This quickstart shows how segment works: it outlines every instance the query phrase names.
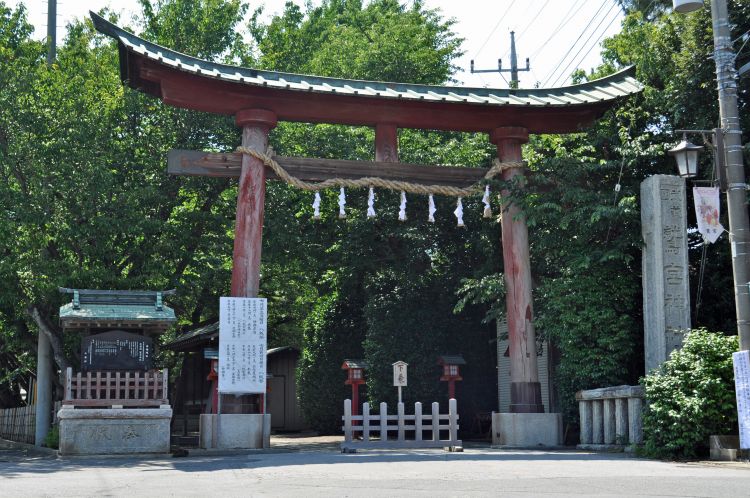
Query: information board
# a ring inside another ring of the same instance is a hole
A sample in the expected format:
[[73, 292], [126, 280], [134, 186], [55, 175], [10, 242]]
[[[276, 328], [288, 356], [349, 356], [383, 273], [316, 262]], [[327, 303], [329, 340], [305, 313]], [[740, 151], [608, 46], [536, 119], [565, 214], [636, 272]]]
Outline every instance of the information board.
[[739, 427], [740, 449], [750, 449], [750, 351], [742, 351], [733, 353], [733, 359], [735, 379], [735, 385], [737, 406]]
[[267, 300], [263, 298], [250, 298], [220, 297], [219, 359], [219, 392], [233, 394], [266, 393], [267, 312]]
[[81, 371], [100, 370], [149, 370], [153, 368], [153, 342], [151, 338], [119, 330], [107, 332], [84, 337], [81, 342]]
[[407, 387], [407, 370], [408, 364], [402, 361], [397, 362], [393, 363], [393, 385], [397, 387]]

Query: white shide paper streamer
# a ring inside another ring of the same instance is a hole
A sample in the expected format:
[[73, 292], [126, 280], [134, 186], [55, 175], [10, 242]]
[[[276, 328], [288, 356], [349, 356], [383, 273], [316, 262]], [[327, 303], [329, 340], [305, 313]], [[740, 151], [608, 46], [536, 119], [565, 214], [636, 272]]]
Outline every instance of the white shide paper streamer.
[[367, 218], [374, 218], [376, 215], [374, 208], [374, 206], [375, 196], [373, 187], [370, 187], [369, 190], [368, 201]]
[[406, 221], [406, 193], [402, 190], [400, 196], [400, 201], [399, 212], [398, 217], [399, 221]]
[[431, 224], [435, 222], [434, 215], [436, 211], [436, 209], [434, 201], [433, 194], [429, 194], [428, 203], [428, 220]]
[[345, 218], [346, 216], [345, 210], [346, 200], [345, 190], [343, 186], [340, 189], [340, 193], [338, 198], [339, 212], [339, 218]]
[[454, 212], [455, 217], [456, 215], [457, 221], [457, 226], [459, 227], [463, 227], [465, 226], [463, 220], [463, 213], [462, 198], [458, 196], [457, 205], [457, 206]]
[[314, 196], [314, 200], [312, 206], [314, 210], [314, 214], [313, 219], [318, 220], [321, 218], [320, 211], [321, 198], [319, 192], [316, 191]]

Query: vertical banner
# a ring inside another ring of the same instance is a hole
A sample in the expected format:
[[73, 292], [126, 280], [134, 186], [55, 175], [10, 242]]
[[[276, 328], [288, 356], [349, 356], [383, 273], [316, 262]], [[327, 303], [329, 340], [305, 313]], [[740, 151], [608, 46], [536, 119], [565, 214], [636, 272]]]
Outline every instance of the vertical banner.
[[220, 297], [219, 350], [219, 392], [234, 394], [266, 393], [267, 310], [267, 300], [263, 298], [250, 298]]
[[733, 353], [733, 362], [734, 368], [736, 397], [739, 427], [740, 449], [750, 449], [750, 351], [741, 351]]
[[693, 187], [695, 211], [699, 232], [703, 235], [704, 239], [710, 243], [714, 243], [724, 231], [724, 227], [719, 223], [720, 208], [719, 191], [718, 187]]

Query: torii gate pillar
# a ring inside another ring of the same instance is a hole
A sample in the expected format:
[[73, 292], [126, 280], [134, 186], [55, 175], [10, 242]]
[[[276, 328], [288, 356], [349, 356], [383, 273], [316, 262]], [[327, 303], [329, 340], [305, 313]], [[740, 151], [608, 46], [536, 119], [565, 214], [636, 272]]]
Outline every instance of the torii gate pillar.
[[[245, 153], [242, 157], [242, 165], [239, 182], [237, 203], [231, 286], [231, 297], [257, 297], [259, 289], [260, 265], [262, 245], [262, 234], [264, 214], [265, 188], [265, 166], [260, 160]], [[261, 109], [247, 109], [237, 112], [235, 117], [237, 125], [242, 127], [242, 146], [264, 153], [267, 149], [269, 131], [277, 125], [276, 113]]]
[[[514, 413], [544, 413], [544, 408], [541, 398], [541, 387], [538, 379], [538, 375], [532, 300], [528, 231], [526, 221], [517, 204], [510, 203], [504, 207], [501, 220], [507, 315], [511, 372], [511, 394], [510, 411]], [[522, 161], [521, 145], [528, 141], [528, 130], [520, 127], [503, 127], [493, 130], [489, 139], [497, 146], [498, 156], [502, 162]], [[503, 180], [509, 181], [517, 177], [523, 177], [524, 168], [507, 168], [502, 174]]]

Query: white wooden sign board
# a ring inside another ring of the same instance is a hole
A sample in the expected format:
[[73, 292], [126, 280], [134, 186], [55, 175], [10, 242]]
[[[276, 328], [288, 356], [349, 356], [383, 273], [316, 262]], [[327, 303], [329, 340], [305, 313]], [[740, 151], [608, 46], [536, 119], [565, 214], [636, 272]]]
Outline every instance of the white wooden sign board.
[[398, 361], [393, 364], [393, 385], [397, 387], [403, 387], [407, 386], [407, 370], [408, 364], [402, 361]]
[[233, 394], [266, 393], [267, 315], [267, 300], [263, 298], [250, 298], [220, 297], [219, 349], [219, 392]]
[[740, 445], [740, 449], [750, 449], [750, 351], [741, 351], [733, 353], [733, 358], [737, 407], [738, 414]]

